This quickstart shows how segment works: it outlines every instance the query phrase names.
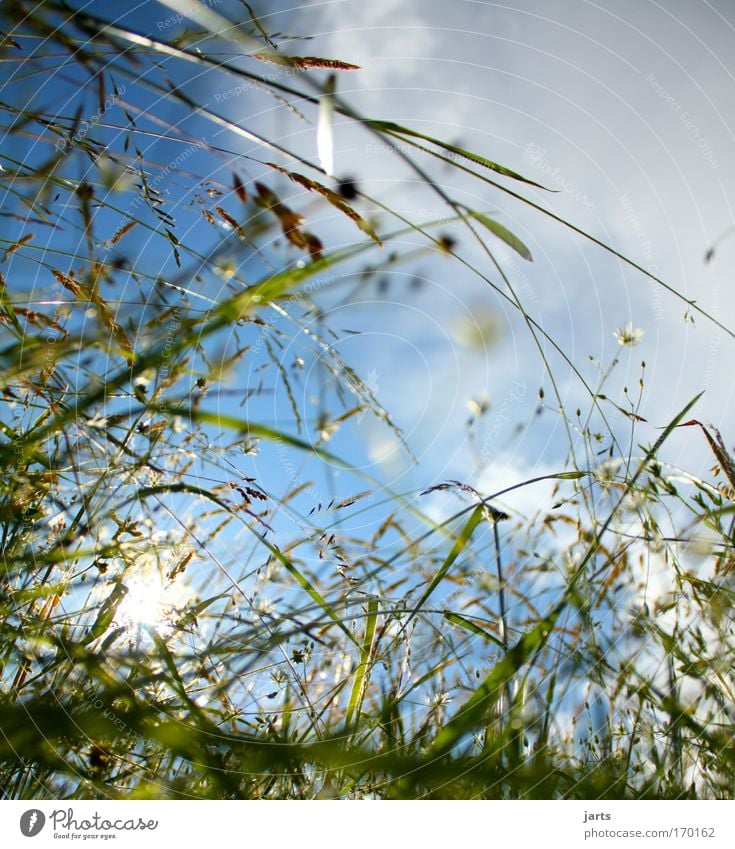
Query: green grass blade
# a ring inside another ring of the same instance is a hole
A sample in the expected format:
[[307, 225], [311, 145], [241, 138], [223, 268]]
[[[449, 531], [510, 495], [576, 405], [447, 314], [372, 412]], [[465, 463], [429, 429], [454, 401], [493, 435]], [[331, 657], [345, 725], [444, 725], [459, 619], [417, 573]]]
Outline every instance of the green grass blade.
[[519, 670], [542, 649], [552, 632], [558, 618], [566, 604], [564, 599], [552, 612], [539, 622], [513, 646], [456, 713], [439, 731], [430, 750], [432, 757], [446, 753], [466, 734], [481, 724], [488, 710], [497, 702], [505, 688]]
[[114, 619], [118, 607], [128, 592], [127, 587], [119, 580], [106, 600], [102, 603], [95, 621], [82, 641], [81, 645], [87, 645], [103, 635], [112, 623]]
[[354, 676], [353, 684], [346, 713], [345, 724], [347, 729], [357, 727], [364, 697], [366, 691], [374, 648], [379, 603], [377, 598], [371, 598], [368, 603], [367, 616], [364, 636], [360, 649], [360, 661]]
[[418, 613], [427, 600], [435, 590], [456, 560], [468, 544], [478, 524], [483, 520], [486, 509], [484, 505], [480, 505], [475, 508], [466, 524], [456, 539], [454, 545], [439, 569], [434, 576], [404, 623], [401, 631], [405, 629], [410, 622]]
[[524, 242], [507, 228], [487, 215], [474, 211], [470, 213], [472, 217], [480, 223], [494, 235], [511, 248], [523, 258], [530, 262], [534, 260], [531, 252]]
[[418, 138], [456, 155], [480, 165], [494, 172], [541, 189], [547, 190], [544, 186], [510, 169], [484, 157], [460, 147], [392, 122], [375, 120], [369, 120], [365, 122], [374, 129], [391, 135]]
[[504, 649], [505, 647], [502, 641], [498, 638], [469, 619], [457, 613], [448, 610], [444, 612], [444, 618], [452, 624], [456, 625]]

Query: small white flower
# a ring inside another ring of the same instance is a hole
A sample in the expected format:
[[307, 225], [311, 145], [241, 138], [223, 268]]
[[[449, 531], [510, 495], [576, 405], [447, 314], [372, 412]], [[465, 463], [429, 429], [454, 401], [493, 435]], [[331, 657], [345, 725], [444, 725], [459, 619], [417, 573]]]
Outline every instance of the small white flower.
[[622, 346], [633, 346], [638, 344], [644, 335], [643, 329], [633, 327], [632, 322], [628, 322], [622, 327], [614, 331], [614, 335], [618, 342]]
[[137, 387], [144, 387], [149, 385], [155, 377], [156, 373], [154, 368], [149, 368], [137, 375], [134, 379], [134, 385]]
[[[223, 280], [228, 281], [232, 279], [237, 272], [237, 266], [233, 258], [228, 258], [221, 261], [214, 269], [215, 273]], [[227, 229], [232, 229], [228, 224]]]
[[441, 708], [446, 706], [450, 704], [452, 700], [451, 696], [446, 692], [441, 691], [434, 694], [433, 698], [431, 698], [430, 705], [435, 708]]
[[329, 422], [324, 425], [320, 431], [320, 436], [321, 440], [325, 442], [330, 440], [333, 435], [339, 428], [339, 424], [335, 422]]
[[88, 419], [86, 423], [88, 427], [96, 429], [100, 429], [104, 430], [107, 426], [107, 417], [97, 414], [89, 419]]
[[475, 417], [483, 415], [489, 410], [490, 404], [489, 396], [485, 393], [484, 393], [477, 398], [470, 398], [467, 402], [467, 407], [470, 413]]
[[612, 458], [604, 461], [596, 468], [594, 474], [597, 481], [603, 488], [607, 488], [610, 484], [614, 482], [618, 470], [622, 464], [622, 458]]
[[275, 607], [272, 601], [266, 598], [261, 597], [254, 600], [253, 603], [253, 609], [259, 614], [271, 616], [275, 613]]
[[623, 503], [624, 509], [635, 512], [638, 512], [646, 508], [649, 501], [649, 497], [647, 493], [641, 490], [633, 490], [626, 495]]
[[102, 185], [110, 192], [123, 192], [132, 189], [136, 183], [133, 174], [125, 168], [116, 163], [108, 157], [102, 156], [97, 160], [97, 164], [100, 171]]
[[60, 512], [55, 516], [48, 521], [48, 528], [54, 531], [58, 531], [66, 527], [66, 516], [64, 512]]
[[282, 575], [282, 564], [274, 558], [269, 560], [265, 568], [264, 581], [272, 581], [276, 582], [280, 580]]

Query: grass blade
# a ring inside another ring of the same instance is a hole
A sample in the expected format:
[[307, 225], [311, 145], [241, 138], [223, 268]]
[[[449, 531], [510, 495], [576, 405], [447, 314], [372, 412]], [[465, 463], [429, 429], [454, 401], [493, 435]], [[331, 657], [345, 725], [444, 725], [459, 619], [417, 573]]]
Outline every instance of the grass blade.
[[523, 258], [530, 262], [534, 260], [531, 252], [524, 242], [507, 228], [487, 215], [474, 211], [470, 213], [472, 217], [480, 223], [494, 235], [511, 248]]
[[375, 639], [379, 604], [377, 598], [371, 598], [368, 603], [367, 616], [364, 636], [360, 649], [360, 661], [356, 671], [346, 713], [345, 725], [348, 730], [357, 727], [368, 682], [371, 663], [375, 648]]
[[484, 629], [471, 620], [457, 613], [448, 610], [443, 612], [444, 618], [452, 624], [456, 625], [494, 644], [503, 649], [505, 648], [503, 642], [488, 631]]
[[451, 550], [437, 572], [434, 576], [404, 623], [401, 630], [403, 631], [417, 614], [436, 588], [441, 582], [453, 564], [468, 544], [478, 524], [483, 520], [486, 509], [484, 505], [479, 505], [474, 510], [456, 540]]

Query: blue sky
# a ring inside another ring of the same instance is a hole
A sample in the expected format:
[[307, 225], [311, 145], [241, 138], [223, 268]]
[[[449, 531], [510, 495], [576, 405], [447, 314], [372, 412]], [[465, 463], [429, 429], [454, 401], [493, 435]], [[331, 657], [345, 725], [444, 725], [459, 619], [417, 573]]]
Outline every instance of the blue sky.
[[[733, 303], [727, 275], [735, 254], [735, 238], [723, 241], [709, 265], [703, 262], [705, 251], [732, 223], [732, 114], [727, 107], [733, 79], [733, 10], [723, 3], [591, 3], [379, 2], [269, 4], [262, 21], [275, 28], [314, 34], [307, 51], [357, 62], [363, 70], [339, 76], [340, 91], [366, 113], [397, 121], [476, 150], [559, 191], [526, 193], [582, 228], [616, 247], [729, 324]], [[549, 220], [472, 181], [460, 179], [439, 167], [431, 172], [467, 204], [498, 212], [501, 220], [518, 232], [535, 253], [533, 266], [514, 257], [510, 274], [532, 312], [590, 379], [596, 372], [587, 355], [607, 363], [618, 353], [621, 361], [612, 380], [610, 396], [620, 401], [623, 386], [637, 386], [642, 358], [647, 362], [643, 415], [660, 427], [698, 391], [707, 390], [696, 414], [727, 432], [732, 424], [732, 341], [699, 317], [694, 327], [684, 322], [685, 305], [603, 252]], [[467, 399], [488, 395], [492, 411], [509, 393], [514, 379], [528, 389], [507, 427], [529, 420], [539, 385], [549, 386], [525, 327], [479, 280], [452, 270], [440, 258], [416, 264], [428, 282], [419, 293], [405, 290], [399, 268], [389, 297], [366, 294], [361, 305], [343, 311], [355, 329], [368, 329], [377, 344], [360, 354], [378, 382], [379, 396], [413, 438], [427, 478], [471, 476], [474, 462], [464, 440]], [[445, 215], [436, 199], [411, 188], [401, 163], [345, 121], [335, 127], [337, 172], [359, 174], [369, 192], [409, 211]], [[552, 414], [509, 447], [517, 471], [555, 462], [565, 450]], [[264, 102], [259, 118], [289, 143], [315, 155], [313, 130]], [[487, 352], [463, 345], [457, 330], [469, 314], [495, 317], [497, 339]], [[668, 456], [697, 472], [711, 463], [699, 437], [688, 434], [673, 438]], [[629, 320], [646, 332], [639, 347], [620, 351], [612, 332]], [[580, 387], [559, 372], [570, 406], [585, 399]], [[232, 114], [248, 107], [236, 102]]]

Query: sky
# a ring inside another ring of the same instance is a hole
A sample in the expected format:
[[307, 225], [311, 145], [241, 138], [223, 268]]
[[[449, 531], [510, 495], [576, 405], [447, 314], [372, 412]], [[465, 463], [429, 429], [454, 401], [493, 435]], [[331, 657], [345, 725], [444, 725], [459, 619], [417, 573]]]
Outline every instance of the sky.
[[[723, 238], [709, 264], [704, 253], [732, 226], [734, 53], [731, 49], [735, 10], [726, 3], [690, 2], [514, 2], [364, 2], [344, 0], [297, 5], [269, 3], [261, 19], [269, 28], [312, 34], [307, 51], [356, 62], [362, 70], [339, 76], [339, 92], [365, 114], [393, 120], [469, 148], [541, 182], [556, 193], [529, 190], [525, 194], [625, 254], [730, 326], [734, 309], [730, 273], [735, 253], [735, 236]], [[360, 305], [341, 309], [339, 319], [367, 332], [367, 339], [348, 342], [373, 376], [378, 396], [405, 429], [427, 476], [471, 478], [487, 485], [502, 465], [504, 477], [553, 466], [563, 453], [563, 436], [551, 410], [541, 425], [526, 428], [542, 384], [549, 399], [549, 382], [524, 323], [478, 279], [457, 272], [439, 258], [418, 265], [426, 283], [417, 293], [405, 288], [405, 270], [398, 268], [387, 296], [365, 295]], [[440, 167], [431, 172], [464, 203], [492, 212], [522, 237], [534, 254], [533, 265], [504, 250], [508, 273], [528, 309], [559, 342], [589, 380], [598, 370], [587, 358], [621, 359], [610, 382], [610, 396], [621, 403], [623, 386], [637, 387], [642, 359], [647, 363], [642, 413], [654, 428], [663, 426], [699, 391], [706, 390], [695, 415], [731, 433], [733, 340], [700, 317], [685, 321], [686, 305], [644, 277], [547, 218], [476, 182], [460, 179]], [[397, 158], [343, 120], [335, 128], [336, 171], [358, 175], [368, 191], [409, 211], [444, 215], [439, 201], [415, 190]], [[488, 397], [485, 437], [495, 468], [479, 475], [466, 435], [467, 401]], [[314, 155], [315, 135], [274, 108], [261, 115], [265, 125], [281, 131], [283, 139]], [[670, 460], [700, 471], [711, 463], [701, 439], [688, 432], [671, 440]], [[584, 403], [584, 391], [557, 363], [563, 398], [571, 406]], [[645, 334], [638, 347], [621, 349], [613, 334], [629, 320]], [[473, 315], [486, 330], [487, 349], [466, 342]], [[388, 453], [376, 434], [373, 457]], [[513, 426], [523, 423], [523, 439], [513, 439]]]

